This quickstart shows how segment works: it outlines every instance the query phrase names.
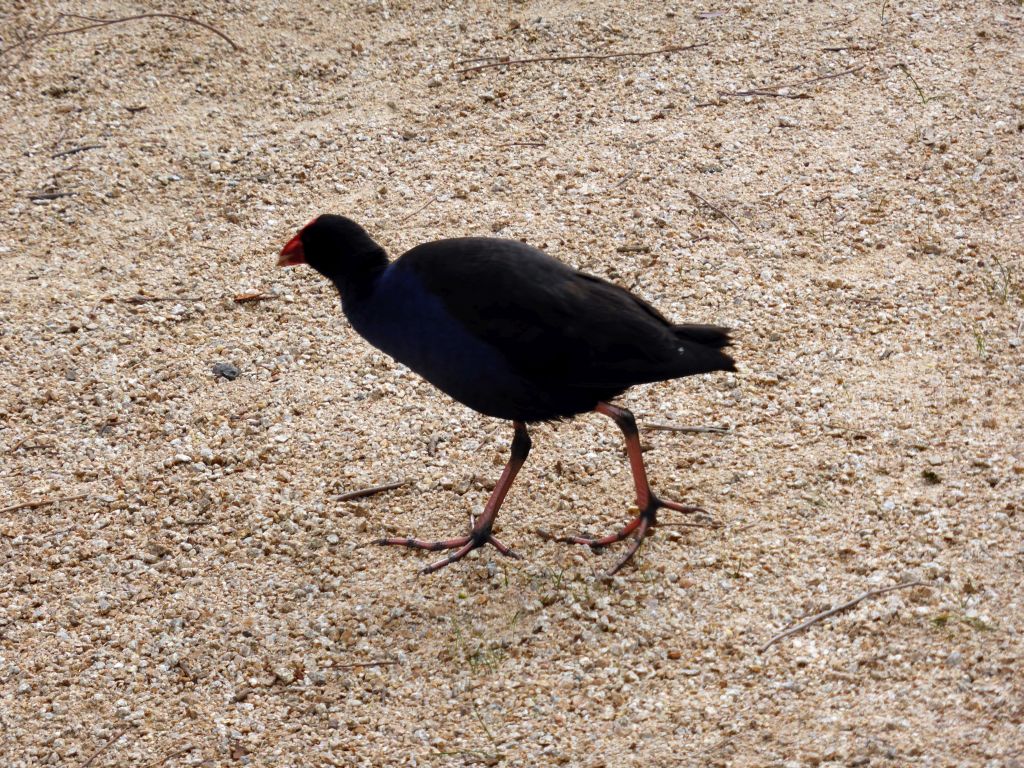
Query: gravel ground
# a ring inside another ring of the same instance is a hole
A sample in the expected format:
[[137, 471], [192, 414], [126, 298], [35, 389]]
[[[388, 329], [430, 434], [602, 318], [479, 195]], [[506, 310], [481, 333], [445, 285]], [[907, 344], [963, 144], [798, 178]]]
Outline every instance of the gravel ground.
[[[0, 762], [5, 766], [387, 765], [614, 766], [1024, 766], [1024, 207], [1024, 11], [1019, 0], [676, 4], [588, 2], [309, 2], [187, 0], [174, 9], [212, 24], [243, 49], [196, 25], [153, 17], [18, 45], [29, 35], [90, 24], [58, 12], [110, 17], [167, 9], [158, 3], [3, 1], [0, 67], [0, 476]], [[644, 431], [651, 484], [665, 496], [706, 506], [721, 528], [663, 527], [611, 584], [597, 576], [619, 556], [542, 541], [535, 529], [607, 531], [627, 520], [633, 492], [618, 430], [599, 415], [533, 428], [534, 450], [499, 519], [502, 538], [527, 557], [510, 562], [488, 548], [429, 578], [416, 573], [433, 556], [360, 545], [385, 532], [437, 537], [462, 533], [506, 461], [512, 429], [455, 404], [359, 339], [345, 323], [330, 287], [310, 270], [276, 270], [275, 252], [307, 219], [326, 210], [353, 216], [395, 254], [428, 238], [474, 234], [519, 238], [634, 290], [677, 319], [733, 325], [740, 372], [640, 387], [621, 400], [643, 423], [728, 426], [727, 434]], [[704, 47], [637, 57], [525, 63], [458, 73], [465, 58], [649, 51], [700, 42]], [[777, 632], [868, 591], [921, 581], [871, 598], [764, 648]], [[402, 479], [402, 488], [344, 503], [339, 494]]]

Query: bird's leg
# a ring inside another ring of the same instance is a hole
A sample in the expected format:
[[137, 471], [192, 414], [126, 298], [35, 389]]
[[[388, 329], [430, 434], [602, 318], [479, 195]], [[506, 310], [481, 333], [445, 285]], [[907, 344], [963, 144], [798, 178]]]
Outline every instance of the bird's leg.
[[449, 549], [456, 549], [452, 554], [424, 568], [422, 573], [432, 573], [462, 558], [471, 551], [486, 544], [492, 545], [503, 555], [518, 558], [518, 554], [495, 538], [491, 533], [497, 513], [507, 493], [519, 470], [525, 462], [531, 447], [531, 441], [524, 422], [513, 422], [515, 432], [511, 447], [511, 455], [479, 518], [473, 522], [470, 533], [465, 536], [433, 542], [411, 538], [386, 538], [378, 540], [376, 544], [405, 546], [434, 551]]
[[618, 532], [604, 537], [567, 536], [559, 537], [559, 541], [588, 545], [593, 548], [600, 548], [626, 539], [632, 536], [634, 540], [621, 560], [610, 570], [608, 576], [613, 575], [633, 557], [643, 540], [657, 524], [656, 512], [661, 506], [684, 513], [701, 513], [703, 509], [660, 499], [651, 491], [647, 478], [635, 419], [630, 411], [601, 401], [594, 410], [613, 419], [624, 434], [627, 452], [636, 490], [636, 501], [640, 514]]

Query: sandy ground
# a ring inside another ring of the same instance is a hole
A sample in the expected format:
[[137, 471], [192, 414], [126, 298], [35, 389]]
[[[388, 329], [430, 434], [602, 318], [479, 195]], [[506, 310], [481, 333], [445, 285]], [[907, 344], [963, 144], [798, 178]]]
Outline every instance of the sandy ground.
[[[173, 8], [216, 26], [244, 50], [195, 25], [150, 18], [19, 45], [29, 35], [89, 24], [58, 12], [113, 18], [167, 6], [119, 2], [4, 2], [0, 8], [0, 413], [0, 758], [2, 766], [388, 765], [751, 766], [1024, 766], [1024, 164], [1024, 10], [1019, 1], [654, 3], [560, 2], [186, 2]], [[363, 342], [345, 323], [330, 287], [310, 270], [276, 270], [275, 251], [310, 217], [327, 210], [355, 217], [395, 254], [426, 239], [475, 233], [519, 238], [638, 292], [675, 319], [733, 325], [740, 372], [636, 388], [621, 401], [644, 423], [728, 426], [726, 435], [643, 431], [651, 482], [662, 495], [706, 506], [721, 528], [662, 527], [612, 584], [596, 577], [618, 557], [541, 540], [535, 529], [608, 531], [628, 520], [632, 491], [618, 430], [599, 415], [532, 429], [535, 448], [499, 519], [502, 537], [527, 557], [511, 562], [488, 548], [430, 578], [416, 573], [433, 555], [358, 546], [385, 532], [440, 537], [463, 532], [506, 460], [512, 429], [457, 405]], [[701, 42], [704, 47], [643, 57], [539, 62], [457, 73], [462, 59], [645, 51]], [[871, 598], [763, 649], [779, 631], [868, 591], [915, 581], [922, 583]], [[347, 503], [338, 494], [401, 479], [403, 488]], [[235, 381], [211, 372], [218, 362], [238, 367]]]

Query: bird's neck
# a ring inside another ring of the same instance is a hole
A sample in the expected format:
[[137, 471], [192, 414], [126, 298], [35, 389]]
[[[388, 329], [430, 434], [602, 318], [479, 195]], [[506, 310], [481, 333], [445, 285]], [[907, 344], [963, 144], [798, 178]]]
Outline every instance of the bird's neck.
[[351, 301], [357, 302], [366, 299], [373, 293], [374, 287], [389, 265], [387, 253], [374, 243], [371, 248], [361, 251], [358, 255], [349, 257], [346, 264], [347, 270], [343, 273], [325, 275], [333, 282], [342, 298], [347, 303]]

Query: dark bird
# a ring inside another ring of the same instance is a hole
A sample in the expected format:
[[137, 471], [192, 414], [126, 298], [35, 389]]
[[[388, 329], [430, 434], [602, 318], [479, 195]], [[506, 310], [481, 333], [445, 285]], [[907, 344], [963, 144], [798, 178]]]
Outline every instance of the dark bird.
[[504, 555], [519, 557], [491, 534], [496, 515], [531, 446], [526, 423], [565, 418], [593, 410], [610, 417], [623, 431], [640, 514], [620, 531], [601, 538], [565, 535], [557, 540], [600, 548], [633, 536], [634, 540], [611, 574], [627, 563], [656, 523], [657, 510], [663, 507], [689, 514], [703, 510], [656, 497], [648, 485], [635, 419], [629, 411], [610, 402], [633, 385], [666, 380], [707, 372], [735, 370], [733, 359], [721, 350], [730, 344], [728, 330], [719, 326], [671, 323], [650, 304], [618, 286], [579, 271], [520, 241], [474, 237], [441, 240], [418, 245], [393, 262], [361, 226], [346, 218], [325, 213], [306, 225], [280, 252], [279, 266], [307, 264], [335, 283], [348, 321], [365, 339], [455, 399], [482, 414], [513, 421], [514, 433], [510, 458], [485, 507], [467, 535], [433, 542], [410, 538], [386, 538], [376, 543], [455, 552], [423, 569], [424, 574], [438, 570], [488, 542]]

